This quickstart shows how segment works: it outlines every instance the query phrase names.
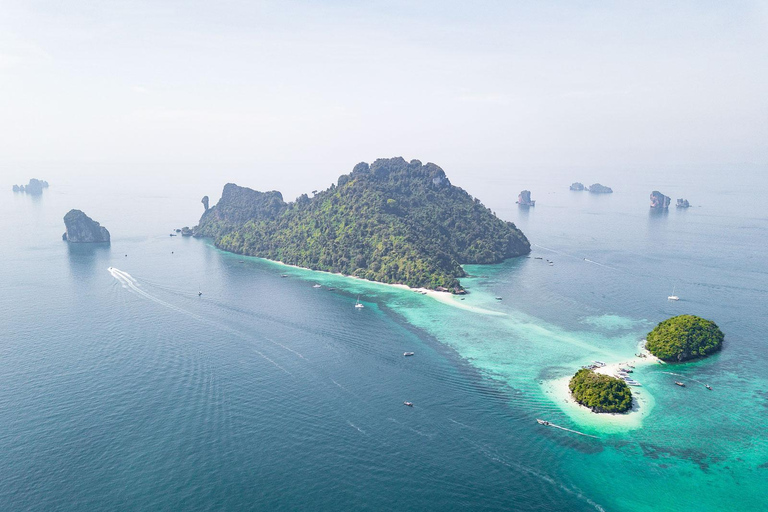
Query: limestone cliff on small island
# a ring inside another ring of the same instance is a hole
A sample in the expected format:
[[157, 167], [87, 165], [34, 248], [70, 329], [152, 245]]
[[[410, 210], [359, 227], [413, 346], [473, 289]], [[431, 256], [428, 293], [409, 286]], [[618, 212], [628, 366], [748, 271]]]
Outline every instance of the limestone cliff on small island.
[[676, 203], [676, 207], [679, 208], [688, 208], [691, 206], [688, 200], [683, 198], [678, 198]]
[[581, 183], [579, 182], [575, 182], [570, 185], [570, 190], [573, 191], [585, 191], [585, 186]]
[[717, 325], [713, 322], [694, 315], [680, 315], [666, 320], [658, 324], [647, 336], [646, 348], [655, 356], [662, 360], [678, 362], [705, 357], [720, 350], [724, 339], [724, 335]]
[[613, 192], [612, 188], [602, 185], [598, 183], [595, 183], [588, 188], [589, 192], [595, 194], [608, 194], [613, 193]]
[[110, 243], [110, 234], [108, 230], [79, 210], [71, 209], [64, 217], [64, 221], [66, 230], [62, 237], [63, 240], [74, 243]]
[[48, 182], [44, 180], [40, 180], [32, 178], [27, 185], [13, 185], [13, 191], [26, 193], [32, 195], [41, 195], [44, 189], [48, 188], [49, 186]]
[[524, 206], [535, 206], [536, 201], [531, 199], [531, 192], [528, 190], [522, 190], [518, 196], [517, 204]]
[[606, 375], [597, 373], [589, 369], [581, 369], [570, 379], [569, 388], [573, 397], [578, 403], [587, 407], [598, 413], [621, 413], [629, 411], [632, 407], [633, 400], [630, 388], [623, 380]]
[[477, 199], [450, 183], [443, 170], [435, 164], [393, 158], [376, 160], [373, 164], [361, 163], [328, 189], [317, 193], [311, 198], [304, 194], [291, 203], [285, 202], [279, 191], [260, 192], [230, 183], [225, 185], [220, 202], [205, 211], [194, 231], [196, 236], [211, 237], [218, 248], [232, 252], [260, 257], [315, 270], [334, 272], [374, 281], [434, 289], [443, 288], [457, 292], [463, 291], [458, 279], [466, 275], [461, 264], [495, 263], [530, 252], [530, 245], [524, 234], [512, 223], [501, 220]]
[[668, 209], [671, 202], [671, 198], [663, 194], [658, 191], [653, 191], [650, 196], [650, 209]]

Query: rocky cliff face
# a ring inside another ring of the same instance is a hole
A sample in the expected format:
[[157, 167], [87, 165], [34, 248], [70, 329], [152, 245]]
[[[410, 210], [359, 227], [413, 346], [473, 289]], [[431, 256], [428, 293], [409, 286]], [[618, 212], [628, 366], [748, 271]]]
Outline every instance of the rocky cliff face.
[[598, 183], [596, 183], [592, 185], [588, 189], [590, 193], [602, 194], [606, 194], [611, 193], [614, 191], [609, 187], [605, 186]]
[[[225, 185], [220, 201], [213, 207], [207, 209], [201, 218], [199, 225], [195, 230], [195, 235], [214, 237], [219, 233], [229, 231], [250, 221], [273, 220], [288, 206], [284, 201], [281, 193], [277, 191], [261, 192], [231, 183]], [[304, 195], [297, 200], [309, 199]]]
[[531, 200], [531, 192], [527, 190], [524, 190], [519, 193], [517, 204], [524, 206], [535, 206], [535, 200]]
[[201, 202], [204, 206], [206, 212], [209, 208], [209, 198], [207, 195], [202, 198]]
[[79, 210], [73, 209], [68, 212], [64, 217], [64, 221], [66, 230], [62, 237], [63, 240], [74, 243], [110, 243], [110, 234], [108, 230]]
[[570, 190], [575, 191], [583, 191], [585, 190], [585, 186], [581, 183], [579, 182], [575, 182], [570, 186]]
[[650, 208], [655, 209], [668, 209], [671, 202], [670, 197], [666, 196], [658, 191], [653, 191], [650, 196]]

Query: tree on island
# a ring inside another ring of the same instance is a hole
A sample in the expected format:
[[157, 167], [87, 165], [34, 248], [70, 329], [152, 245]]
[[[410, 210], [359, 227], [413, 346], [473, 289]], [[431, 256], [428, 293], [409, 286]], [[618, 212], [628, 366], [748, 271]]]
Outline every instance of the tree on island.
[[587, 407], [598, 413], [622, 413], [632, 409], [632, 396], [630, 388], [623, 380], [606, 375], [600, 374], [588, 369], [580, 369], [572, 378], [569, 383], [569, 388], [574, 398], [578, 403]]
[[684, 361], [704, 357], [721, 349], [724, 335], [714, 322], [692, 315], [680, 315], [666, 320], [660, 323], [648, 334], [646, 347], [652, 354], [660, 359], [668, 361]]

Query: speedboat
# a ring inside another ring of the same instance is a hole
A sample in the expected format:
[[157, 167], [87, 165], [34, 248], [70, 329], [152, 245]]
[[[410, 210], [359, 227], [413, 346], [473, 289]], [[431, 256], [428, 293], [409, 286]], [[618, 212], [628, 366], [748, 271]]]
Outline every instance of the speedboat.
[[685, 387], [685, 384], [683, 382], [675, 381], [675, 384], [681, 387]]
[[413, 403], [408, 401], [404, 401], [403, 404], [409, 407], [413, 407], [414, 405]]
[[198, 294], [198, 296], [201, 296], [202, 295], [202, 291], [199, 291]]
[[705, 384], [705, 386], [708, 390], [712, 390], [712, 388], [709, 384]]
[[321, 288], [321, 285], [320, 284], [317, 284], [313, 285], [313, 288]]
[[550, 424], [550, 422], [545, 420], [537, 419], [536, 418], [537, 423], [538, 423], [542, 425], [549, 426]]
[[402, 354], [406, 357], [415, 355], [414, 354], [414, 352], [404, 352], [404, 354]]

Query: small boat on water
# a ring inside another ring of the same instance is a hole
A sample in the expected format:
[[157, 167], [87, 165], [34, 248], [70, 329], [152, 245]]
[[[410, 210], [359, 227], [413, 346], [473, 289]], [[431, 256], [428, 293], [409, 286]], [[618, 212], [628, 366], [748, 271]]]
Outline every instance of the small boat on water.
[[404, 401], [403, 404], [409, 407], [413, 407], [414, 405], [413, 403], [408, 401]]
[[498, 297], [498, 295], [495, 299], [498, 301], [501, 301], [502, 299], [502, 297]]
[[675, 287], [674, 285], [672, 294], [669, 297], [668, 295], [668, 300], [671, 301], [678, 301], [680, 300], [678, 296], [675, 295], [675, 293], [676, 285]]
[[685, 387], [686, 386], [683, 382], [677, 381], [675, 381], [675, 384], [681, 387]]
[[534, 259], [542, 260], [544, 258], [540, 257], [535, 257]]
[[705, 384], [705, 386], [708, 390], [712, 390], [712, 388], [709, 384]]
[[280, 276], [281, 278], [285, 278], [290, 277], [286, 274], [281, 274]]
[[168, 235], [171, 237], [173, 237], [177, 236], [176, 234], [172, 233]]
[[313, 288], [321, 288], [321, 285], [320, 284], [317, 284], [313, 285]]
[[537, 418], [536, 420], [538, 424], [545, 425], [545, 426], [549, 426], [550, 424], [550, 422], [545, 420], [542, 420]]
[[198, 296], [201, 296], [202, 295], [202, 291], [199, 291], [198, 294]]
[[404, 355], [406, 357], [413, 356], [414, 354], [414, 352], [404, 352], [403, 356]]
[[361, 309], [365, 307], [364, 306], [359, 300], [359, 295], [356, 303], [354, 307], [357, 309]]

